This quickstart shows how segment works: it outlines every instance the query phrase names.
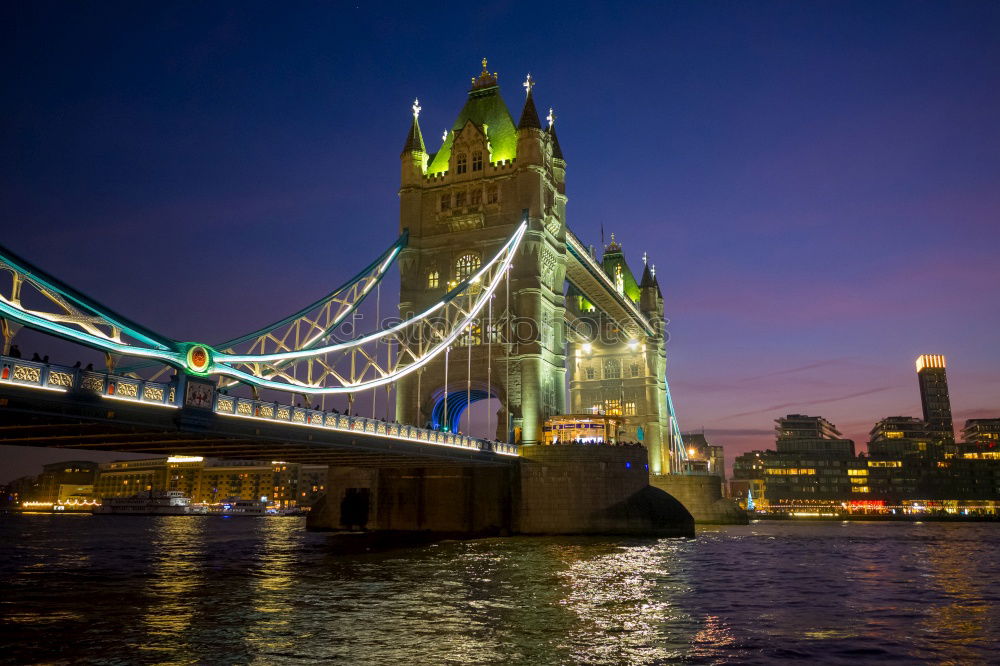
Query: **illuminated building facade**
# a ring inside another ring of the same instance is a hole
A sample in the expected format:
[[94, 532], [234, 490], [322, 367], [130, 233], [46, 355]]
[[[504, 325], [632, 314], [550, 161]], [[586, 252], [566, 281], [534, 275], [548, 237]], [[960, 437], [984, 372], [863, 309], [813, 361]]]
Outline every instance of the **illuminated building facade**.
[[543, 427], [544, 442], [546, 445], [580, 443], [585, 444], [619, 444], [619, 432], [624, 418], [618, 416], [589, 414], [555, 416], [547, 419]]
[[725, 461], [723, 447], [709, 443], [704, 433], [684, 433], [683, 438], [684, 444], [688, 454], [688, 459], [686, 463], [690, 472], [710, 474], [719, 476], [724, 484], [726, 480]]
[[[570, 408], [574, 413], [600, 413], [624, 417], [619, 439], [646, 444], [648, 448], [657, 449], [668, 426], [668, 413], [664, 383], [666, 359], [662, 325], [658, 330], [658, 334], [637, 339], [623, 339], [615, 323], [601, 316], [571, 284], [567, 293], [567, 309], [576, 323], [575, 331], [587, 331], [586, 335], [571, 337], [569, 342]], [[645, 264], [641, 280], [637, 282], [623, 255], [622, 246], [612, 236], [611, 243], [604, 248], [601, 266], [622, 295], [634, 302], [650, 321], [663, 322], [663, 299], [651, 265]]]
[[216, 504], [228, 499], [265, 499], [271, 504], [282, 508], [311, 505], [325, 490], [327, 469], [326, 465], [309, 465], [276, 461], [271, 462], [207, 460], [196, 456], [172, 456], [164, 458], [110, 462], [100, 465], [94, 492], [97, 497], [127, 497], [144, 491], [181, 491], [195, 503]]
[[926, 455], [934, 451], [925, 423], [921, 420], [913, 417], [897, 416], [883, 419], [876, 423], [870, 432], [868, 447], [869, 456], [879, 459], [898, 459], [905, 456], [920, 455]]
[[[484, 59], [482, 72], [473, 79], [464, 105], [434, 151], [430, 153], [419, 124], [420, 104], [414, 102], [412, 122], [401, 153], [400, 230], [408, 233], [408, 245], [400, 254], [400, 316], [405, 318], [434, 306], [455, 286], [471, 276], [527, 221], [527, 232], [506, 283], [498, 289], [489, 312], [444, 355], [395, 383], [397, 419], [403, 423], [455, 430], [463, 428], [461, 417], [470, 402], [494, 398], [501, 407], [496, 419], [496, 437], [528, 445], [544, 443], [544, 422], [555, 415], [599, 413], [624, 417], [620, 439], [641, 442], [649, 451], [650, 471], [657, 475], [677, 467], [667, 443], [679, 446], [680, 438], [672, 436], [665, 376], [665, 343], [662, 296], [650, 266], [638, 284], [625, 262], [620, 244], [611, 240], [601, 261], [581, 248], [566, 226], [566, 163], [556, 134], [554, 113], [540, 120], [530, 77], [524, 84], [524, 103], [517, 121], [501, 97], [497, 74], [489, 72]], [[644, 331], [628, 334], [600, 317], [609, 310], [635, 314]], [[608, 299], [601, 309], [583, 301], [580, 284], [589, 284], [598, 298]], [[566, 286], [573, 269], [584, 283]]]
[[941, 355], [922, 355], [917, 358], [916, 364], [924, 422], [926, 423], [927, 432], [934, 446], [944, 451], [949, 451], [955, 441], [946, 369], [945, 357]]
[[959, 447], [959, 457], [975, 459], [989, 459], [1000, 460], [1000, 417], [990, 419], [971, 419], [966, 421], [962, 433], [963, 442]]
[[38, 478], [33, 497], [36, 501], [56, 503], [61, 500], [65, 501], [74, 496], [90, 497], [93, 493], [98, 464], [94, 462], [73, 460], [46, 464]]

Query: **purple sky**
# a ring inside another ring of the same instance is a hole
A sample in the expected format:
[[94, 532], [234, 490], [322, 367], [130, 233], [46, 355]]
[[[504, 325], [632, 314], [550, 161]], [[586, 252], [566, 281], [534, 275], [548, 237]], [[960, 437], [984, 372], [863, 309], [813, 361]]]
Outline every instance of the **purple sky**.
[[[462, 106], [469, 79], [487, 56], [515, 117], [524, 96], [519, 82], [531, 71], [539, 108], [555, 107], [567, 163], [568, 223], [585, 241], [598, 243], [600, 225], [616, 234], [634, 265], [648, 249], [663, 288], [670, 325], [669, 375], [683, 428], [706, 430], [732, 457], [743, 450], [773, 446], [772, 419], [792, 411], [826, 416], [862, 446], [873, 421], [888, 415], [920, 415], [913, 359], [922, 352], [947, 356], [955, 419], [1000, 415], [1000, 124], [1000, 4], [993, 2], [887, 2], [578, 4], [567, 14], [554, 3], [344, 8], [335, 4], [171, 3], [7, 3], [3, 9], [2, 146], [2, 242], [82, 290], [154, 329], [180, 339], [221, 340], [280, 317], [338, 284], [393, 240], [398, 226], [398, 161], [414, 96], [421, 98], [423, 133], [432, 147]], [[6, 478], [43, 457], [7, 447], [0, 452]]]

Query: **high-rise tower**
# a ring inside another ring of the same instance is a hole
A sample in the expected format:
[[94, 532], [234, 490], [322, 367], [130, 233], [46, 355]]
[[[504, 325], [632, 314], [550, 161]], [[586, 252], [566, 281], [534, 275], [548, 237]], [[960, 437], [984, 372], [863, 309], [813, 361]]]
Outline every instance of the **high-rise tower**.
[[917, 358], [916, 363], [924, 421], [927, 425], [928, 435], [936, 446], [945, 446], [954, 444], [954, 433], [948, 386], [947, 382], [945, 357], [941, 355], [922, 355]]

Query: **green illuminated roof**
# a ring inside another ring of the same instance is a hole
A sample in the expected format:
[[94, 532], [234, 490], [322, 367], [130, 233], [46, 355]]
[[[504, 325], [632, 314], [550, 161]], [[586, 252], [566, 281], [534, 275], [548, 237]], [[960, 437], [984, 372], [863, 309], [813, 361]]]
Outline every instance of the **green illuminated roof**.
[[602, 259], [602, 265], [605, 272], [614, 284], [617, 270], [617, 267], [621, 267], [623, 290], [625, 296], [637, 304], [641, 294], [639, 286], [625, 260], [619, 244], [613, 240], [606, 250]]
[[481, 128], [485, 125], [490, 148], [490, 161], [495, 162], [512, 159], [516, 156], [517, 140], [517, 130], [511, 114], [500, 95], [498, 86], [494, 85], [483, 88], [475, 88], [469, 92], [468, 100], [458, 116], [442, 146], [433, 156], [427, 170], [431, 175], [448, 170], [453, 141], [456, 133], [461, 131], [468, 121]]

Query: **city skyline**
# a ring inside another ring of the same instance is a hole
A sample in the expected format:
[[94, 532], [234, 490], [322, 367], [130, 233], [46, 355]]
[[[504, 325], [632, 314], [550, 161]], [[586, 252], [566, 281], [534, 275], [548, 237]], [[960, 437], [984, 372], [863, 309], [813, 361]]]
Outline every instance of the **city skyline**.
[[[196, 27], [183, 24], [183, 10], [64, 9], [56, 22], [44, 8], [18, 7], [11, 66], [18, 74], [2, 88], [12, 119], [4, 131], [3, 201], [20, 227], [11, 247], [107, 304], [180, 339], [223, 339], [322, 294], [357, 268], [358, 246], [383, 248], [396, 236], [398, 159], [414, 97], [419, 97], [430, 150], [452, 118], [482, 55], [500, 75], [501, 92], [512, 110], [524, 99], [519, 81], [531, 70], [539, 108], [554, 106], [567, 168], [568, 220], [585, 242], [600, 244], [600, 230], [615, 232], [633, 269], [648, 251], [666, 299], [669, 374], [682, 430], [704, 430], [729, 456], [773, 445], [773, 418], [796, 412], [825, 416], [863, 450], [871, 425], [887, 416], [920, 416], [920, 402], [911, 362], [922, 353], [947, 356], [955, 422], [996, 415], [1000, 397], [1000, 363], [994, 345], [1000, 310], [989, 294], [1000, 286], [996, 258], [999, 159], [991, 117], [1000, 93], [990, 87], [990, 65], [1000, 54], [988, 28], [998, 9], [985, 5], [917, 7], [901, 3], [847, 8], [673, 6], [654, 31], [634, 9], [615, 16], [590, 6], [574, 20], [562, 18], [563, 34], [522, 27], [515, 12], [436, 18], [316, 9], [281, 18], [287, 31], [253, 28], [254, 19], [210, 8]], [[409, 31], [434, 35], [451, 22], [475, 26], [438, 54], [414, 60], [398, 49], [371, 49], [370, 39], [399, 43]], [[618, 39], [556, 59], [545, 55], [588, 41], [599, 18], [614, 22]], [[150, 261], [179, 271], [173, 280], [121, 280], [115, 275], [140, 274]], [[524, 40], [513, 46], [497, 36], [516, 29]], [[261, 295], [254, 308], [243, 308], [241, 293]], [[665, 29], [667, 50], [647, 52]]]

